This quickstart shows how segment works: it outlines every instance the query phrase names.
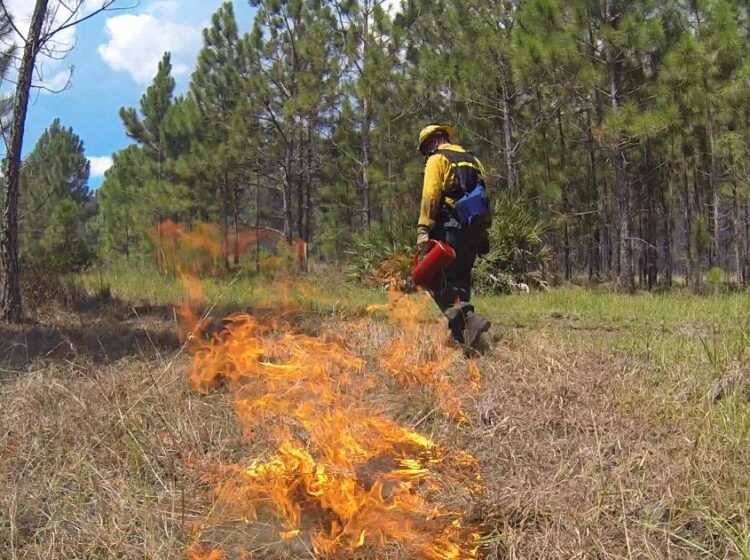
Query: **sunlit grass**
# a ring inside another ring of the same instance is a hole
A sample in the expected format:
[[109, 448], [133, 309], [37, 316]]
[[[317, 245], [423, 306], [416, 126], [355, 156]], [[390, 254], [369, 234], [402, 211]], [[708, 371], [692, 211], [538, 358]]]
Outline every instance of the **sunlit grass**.
[[[750, 558], [750, 490], [746, 468], [750, 460], [750, 381], [747, 377], [750, 342], [750, 296], [741, 293], [694, 296], [681, 293], [626, 295], [567, 288], [544, 293], [476, 298], [477, 309], [492, 320], [491, 351], [479, 359], [484, 384], [478, 407], [494, 415], [474, 418], [456, 434], [462, 445], [469, 442], [486, 462], [488, 481], [496, 474], [498, 498], [483, 496], [489, 510], [507, 511], [508, 503], [518, 499], [525, 506], [482, 536], [484, 547], [517, 546], [531, 557], [563, 557], [538, 552], [564, 542], [572, 525], [600, 539], [569, 546], [591, 557], [610, 546], [617, 557], [664, 558], [663, 550], [670, 550], [674, 558]], [[384, 290], [371, 290], [349, 284], [341, 273], [328, 269], [304, 275], [251, 276], [247, 274], [204, 280], [206, 306], [216, 305], [216, 312], [265, 308], [298, 310], [332, 332], [356, 334], [342, 339], [355, 350], [379, 356], [388, 340], [381, 314], [371, 314], [367, 320], [348, 321], [352, 315], [362, 315], [368, 305], [387, 301]], [[91, 294], [108, 290], [114, 298], [133, 306], [174, 306], [188, 297], [181, 278], [133, 268], [120, 267], [86, 273], [80, 280]], [[738, 383], [716, 402], [708, 397], [717, 383], [745, 376], [747, 384]], [[435, 415], [420, 427], [441, 433]], [[622, 545], [627, 536], [638, 553], [626, 556]], [[123, 467], [141, 473], [145, 465], [136, 461]], [[529, 523], [514, 523], [515, 515], [528, 515]], [[423, 418], [422, 410], [405, 409], [416, 418]], [[508, 456], [519, 464], [509, 469]], [[504, 486], [514, 476], [517, 486]], [[560, 520], [561, 525], [546, 525], [552, 519]], [[408, 340], [418, 349], [419, 340]], [[138, 458], [139, 449], [128, 453]]]
[[[328, 313], [362, 313], [370, 303], [385, 301], [386, 295], [352, 285], [339, 275], [329, 272], [322, 276], [313, 274], [295, 275], [253, 276], [241, 273], [228, 275], [222, 278], [201, 278], [206, 304], [232, 308], [265, 307], [282, 307], [297, 308]], [[93, 293], [107, 288], [113, 297], [126, 301], [156, 306], [169, 306], [182, 304], [188, 296], [185, 283], [179, 275], [161, 274], [152, 269], [142, 269], [120, 266], [93, 270], [81, 275], [81, 281], [88, 292]]]

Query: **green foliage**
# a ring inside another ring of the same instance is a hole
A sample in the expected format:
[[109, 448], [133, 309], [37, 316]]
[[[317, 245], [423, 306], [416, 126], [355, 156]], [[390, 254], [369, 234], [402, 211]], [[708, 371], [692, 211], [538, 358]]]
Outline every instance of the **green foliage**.
[[62, 201], [56, 206], [51, 214], [48, 226], [41, 240], [41, 245], [48, 259], [54, 262], [61, 270], [74, 270], [82, 268], [91, 261], [93, 254], [85, 236], [85, 232], [82, 227], [83, 217], [83, 208], [72, 199], [67, 199]]
[[415, 229], [408, 221], [403, 221], [394, 225], [379, 224], [372, 228], [368, 234], [354, 236], [347, 251], [349, 258], [348, 277], [357, 282], [372, 285], [387, 279], [383, 277], [381, 270], [384, 266], [388, 267], [387, 276], [393, 277], [397, 280], [404, 281], [410, 277], [412, 256], [415, 251], [415, 242], [416, 236]]
[[21, 258], [27, 263], [35, 261], [49, 264], [61, 270], [74, 270], [87, 266], [93, 257], [94, 245], [89, 224], [93, 211], [93, 203], [88, 186], [90, 164], [85, 156], [82, 140], [69, 128], [64, 128], [57, 118], [42, 135], [24, 165], [22, 176], [20, 206], [20, 238]]
[[544, 272], [550, 262], [551, 250], [545, 241], [545, 234], [548, 229], [547, 223], [538, 217], [529, 204], [520, 199], [509, 196], [502, 196], [495, 200], [492, 225], [489, 230], [490, 244], [490, 252], [479, 260], [475, 277], [475, 285], [480, 292], [508, 293], [513, 290], [513, 282], [522, 282], [527, 280], [526, 275], [535, 272]]
[[713, 291], [717, 291], [721, 289], [726, 286], [726, 273], [721, 268], [717, 267], [713, 267], [708, 270], [706, 277], [706, 287]]
[[122, 108], [120, 112], [126, 132], [136, 143], [114, 154], [114, 164], [105, 175], [105, 180], [96, 194], [100, 209], [97, 226], [101, 239], [101, 254], [108, 258], [137, 256], [142, 257], [152, 250], [148, 235], [156, 225], [169, 218], [185, 217], [191, 206], [187, 187], [178, 173], [177, 156], [189, 147], [190, 105], [183, 100], [174, 100], [175, 82], [171, 75], [170, 54], [166, 53], [159, 65], [157, 75], [140, 100], [140, 113], [133, 108]]

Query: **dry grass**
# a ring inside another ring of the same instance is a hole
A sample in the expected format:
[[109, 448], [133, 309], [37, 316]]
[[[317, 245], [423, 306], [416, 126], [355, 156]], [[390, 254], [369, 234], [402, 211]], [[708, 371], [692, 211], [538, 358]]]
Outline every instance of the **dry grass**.
[[[466, 420], [462, 424], [445, 412], [436, 386], [401, 383], [382, 369], [380, 355], [406, 334], [384, 320], [332, 313], [338, 304], [320, 305], [326, 313], [296, 317], [296, 327], [308, 333], [336, 338], [365, 359], [378, 381], [367, 397], [396, 420], [427, 435], [446, 448], [469, 451], [481, 460], [482, 491], [475, 495], [459, 482], [441, 498], [447, 506], [464, 510], [481, 535], [484, 558], [750, 558], [750, 484], [750, 407], [740, 391], [713, 405], [705, 396], [717, 377], [744, 373], [744, 354], [726, 331], [702, 342], [694, 323], [680, 320], [645, 328], [599, 319], [592, 322], [555, 300], [564, 317], [546, 321], [547, 308], [525, 321], [502, 311], [503, 300], [485, 302], [499, 321], [491, 351], [476, 361], [482, 374], [481, 391], [460, 390]], [[249, 461], [258, 448], [243, 438], [224, 390], [202, 397], [188, 391], [183, 377], [190, 362], [174, 336], [177, 327], [167, 308], [134, 309], [112, 303], [91, 313], [67, 313], [45, 316], [40, 323], [5, 332], [0, 352], [0, 483], [0, 558], [184, 558], [188, 547], [198, 542], [257, 550], [252, 558], [309, 557], [309, 552], [263, 547], [263, 530], [232, 522], [206, 522], [218, 506], [201, 478], [200, 465]], [[463, 389], [469, 361], [458, 356], [446, 374]], [[386, 557], [401, 557], [394, 548]]]

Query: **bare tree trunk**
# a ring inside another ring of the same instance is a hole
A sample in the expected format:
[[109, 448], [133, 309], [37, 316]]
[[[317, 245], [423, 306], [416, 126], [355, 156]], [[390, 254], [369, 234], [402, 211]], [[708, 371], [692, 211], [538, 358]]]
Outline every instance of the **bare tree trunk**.
[[509, 97], [509, 92], [504, 79], [502, 85], [502, 105], [503, 125], [506, 171], [507, 176], [506, 179], [508, 190], [512, 193], [517, 192], [518, 180], [514, 157], [515, 148], [513, 136], [513, 131], [512, 114]]
[[256, 175], [255, 196], [255, 265], [256, 273], [260, 273], [260, 196], [260, 177]]
[[304, 185], [306, 177], [304, 169], [307, 147], [303, 137], [304, 133], [300, 131], [299, 157], [300, 163], [298, 179], [296, 182], [296, 220], [297, 240], [306, 241], [304, 238]]
[[[566, 184], [561, 185], [563, 205], [563, 213], [565, 214], [564, 233], [564, 272], [566, 281], [570, 281], [572, 277], [571, 251], [570, 248], [571, 244], [570, 227], [568, 216], [570, 209], [570, 205], [568, 197], [568, 189]], [[561, 176], [564, 176], [566, 156], [566, 145], [562, 119], [562, 112], [558, 106], [557, 116], [557, 120], [559, 136], [560, 162], [560, 168]]]
[[304, 233], [303, 237], [306, 243], [309, 243], [311, 239], [312, 209], [311, 197], [313, 178], [314, 153], [313, 136], [312, 127], [308, 125], [307, 134], [307, 145], [305, 172], [305, 189], [304, 212]]
[[711, 214], [710, 219], [713, 243], [710, 259], [712, 266], [722, 266], [720, 239], [720, 203], [719, 198], [720, 180], [720, 176], [716, 154], [715, 140], [715, 127], [713, 113], [709, 104], [707, 105], [706, 112], [708, 130], [709, 152], [709, 186], [711, 199]]
[[657, 231], [656, 200], [654, 196], [656, 185], [647, 185], [647, 198], [648, 202], [647, 215], [647, 236], [648, 245], [646, 250], [647, 260], [647, 284], [649, 290], [653, 290], [658, 283], [658, 264]]
[[693, 266], [694, 278], [693, 284], [695, 290], [699, 292], [703, 289], [703, 259], [705, 252], [705, 245], [706, 225], [709, 221], [704, 215], [705, 208], [701, 196], [701, 191], [698, 179], [699, 175], [697, 163], [693, 162], [693, 179], [694, 213], [695, 219], [700, 219], [702, 227], [695, 232], [693, 237], [694, 253], [694, 268]]
[[370, 185], [369, 169], [370, 147], [370, 132], [372, 117], [369, 97], [365, 96], [364, 103], [364, 115], [362, 137], [362, 223], [364, 231], [369, 231], [371, 223], [371, 208]]
[[[674, 266], [673, 257], [674, 215], [671, 202], [667, 197], [666, 193], [663, 189], [661, 201], [665, 219], [665, 277], [667, 286], [671, 288], [673, 284], [673, 272]], [[670, 192], [673, 188], [673, 175], [670, 175]]]
[[607, 230], [608, 226], [606, 212], [606, 191], [603, 184], [599, 184], [597, 173], [597, 161], [594, 143], [590, 111], [586, 111], [586, 141], [589, 159], [589, 172], [592, 192], [596, 193], [597, 205], [597, 219], [594, 223], [595, 228], [591, 234], [596, 236], [596, 245], [598, 245], [598, 249], [595, 254], [596, 260], [593, 267], [597, 275], [607, 274], [609, 266], [608, 261], [608, 247]]
[[692, 208], [692, 198], [690, 194], [687, 166], [687, 162], [683, 162], [683, 182], [686, 216], [687, 255], [686, 266], [686, 272], [685, 277], [687, 287], [690, 287], [692, 278], [692, 271], [694, 264], [692, 233], [692, 225], [693, 221]]
[[[621, 287], [633, 292], [635, 289], [631, 258], [631, 243], [629, 225], [630, 180], [626, 168], [626, 156], [624, 148], [624, 140], [620, 134], [616, 134], [613, 140], [612, 155], [615, 179], [617, 188], [619, 239], [619, 282]], [[609, 69], [611, 104], [613, 110], [618, 110], [620, 94], [620, 71], [618, 55], [610, 52]]]
[[35, 5], [25, 46], [17, 83], [14, 102], [12, 126], [3, 170], [6, 184], [6, 192], [3, 216], [3, 230], [0, 236], [0, 261], [2, 268], [2, 277], [0, 281], [0, 319], [10, 322], [19, 322], [22, 318], [22, 303], [21, 299], [18, 256], [18, 219], [17, 212], [22, 151], [29, 96], [36, 59], [39, 49], [39, 41], [47, 10], [48, 0], [37, 0]]
[[288, 141], [285, 147], [285, 153], [284, 170], [285, 178], [282, 195], [283, 207], [283, 230], [286, 241], [290, 246], [293, 240], [292, 221], [292, 199], [293, 181], [292, 176], [293, 152], [291, 144]]
[[221, 228], [223, 261], [225, 270], [230, 270], [229, 255], [229, 199], [228, 171], [225, 166], [223, 173], [221, 192]]
[[[370, 138], [372, 123], [372, 110], [369, 86], [366, 85], [363, 97], [363, 109], [361, 166], [362, 180], [361, 188], [362, 202], [362, 226], [364, 231], [368, 232], [370, 228], [372, 215], [371, 204], [371, 188], [369, 172], [370, 156]], [[362, 67], [363, 81], [367, 85], [368, 56], [370, 40], [370, 26], [371, 6], [369, 1], [365, 1], [363, 8], [363, 52]]]
[[[591, 168], [591, 176], [597, 196], [597, 209], [599, 224], [599, 234], [598, 238], [600, 267], [601, 273], [607, 277], [611, 277], [612, 260], [611, 255], [611, 234], [608, 213], [608, 178], [604, 176], [597, 180], [597, 157], [590, 111], [586, 111], [587, 141], [589, 152], [589, 161]], [[603, 96], [599, 88], [592, 88], [597, 128], [601, 129], [604, 116], [604, 109]], [[588, 30], [589, 42], [588, 47], [590, 56], [594, 59], [596, 41], [593, 28], [590, 24]]]
[[744, 241], [742, 235], [742, 231], [740, 227], [740, 210], [738, 194], [736, 184], [732, 183], [732, 231], [734, 238], [732, 244], [733, 248], [734, 266], [737, 274], [738, 284], [742, 284], [743, 280], [743, 273], [742, 260], [741, 256], [744, 252]]
[[240, 249], [239, 206], [239, 202], [240, 190], [238, 182], [235, 181], [233, 188], [233, 226], [234, 230], [233, 249], [233, 263], [235, 267], [239, 265], [240, 257]]

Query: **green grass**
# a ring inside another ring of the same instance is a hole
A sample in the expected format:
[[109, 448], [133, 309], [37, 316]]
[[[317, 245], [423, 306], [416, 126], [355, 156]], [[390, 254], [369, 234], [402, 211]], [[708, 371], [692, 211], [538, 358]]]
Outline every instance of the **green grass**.
[[[370, 290], [354, 286], [346, 281], [342, 275], [329, 272], [322, 276], [314, 274], [274, 278], [267, 276], [230, 275], [225, 278], [206, 278], [201, 280], [205, 301], [209, 304], [224, 308], [245, 308], [249, 306], [268, 307], [284, 306], [327, 313], [360, 314], [370, 303], [383, 303], [386, 299], [385, 294], [376, 294]], [[95, 293], [105, 287], [109, 289], [113, 297], [126, 301], [156, 306], [169, 305], [178, 305], [187, 299], [188, 294], [185, 283], [180, 276], [160, 274], [153, 270], [141, 270], [120, 266], [113, 268], [90, 271], [79, 276], [87, 292]]]
[[562, 314], [568, 318], [578, 321], [585, 327], [604, 327], [623, 328], [636, 331], [655, 327], [669, 329], [688, 326], [699, 327], [714, 327], [718, 329], [734, 329], [747, 323], [750, 310], [750, 295], [741, 293], [701, 296], [678, 293], [654, 294], [643, 293], [632, 296], [620, 294], [596, 292], [583, 289], [568, 288], [537, 294], [500, 297], [494, 296], [478, 298], [479, 305], [484, 306], [490, 313], [504, 323], [538, 327], [550, 322], [554, 314]]

